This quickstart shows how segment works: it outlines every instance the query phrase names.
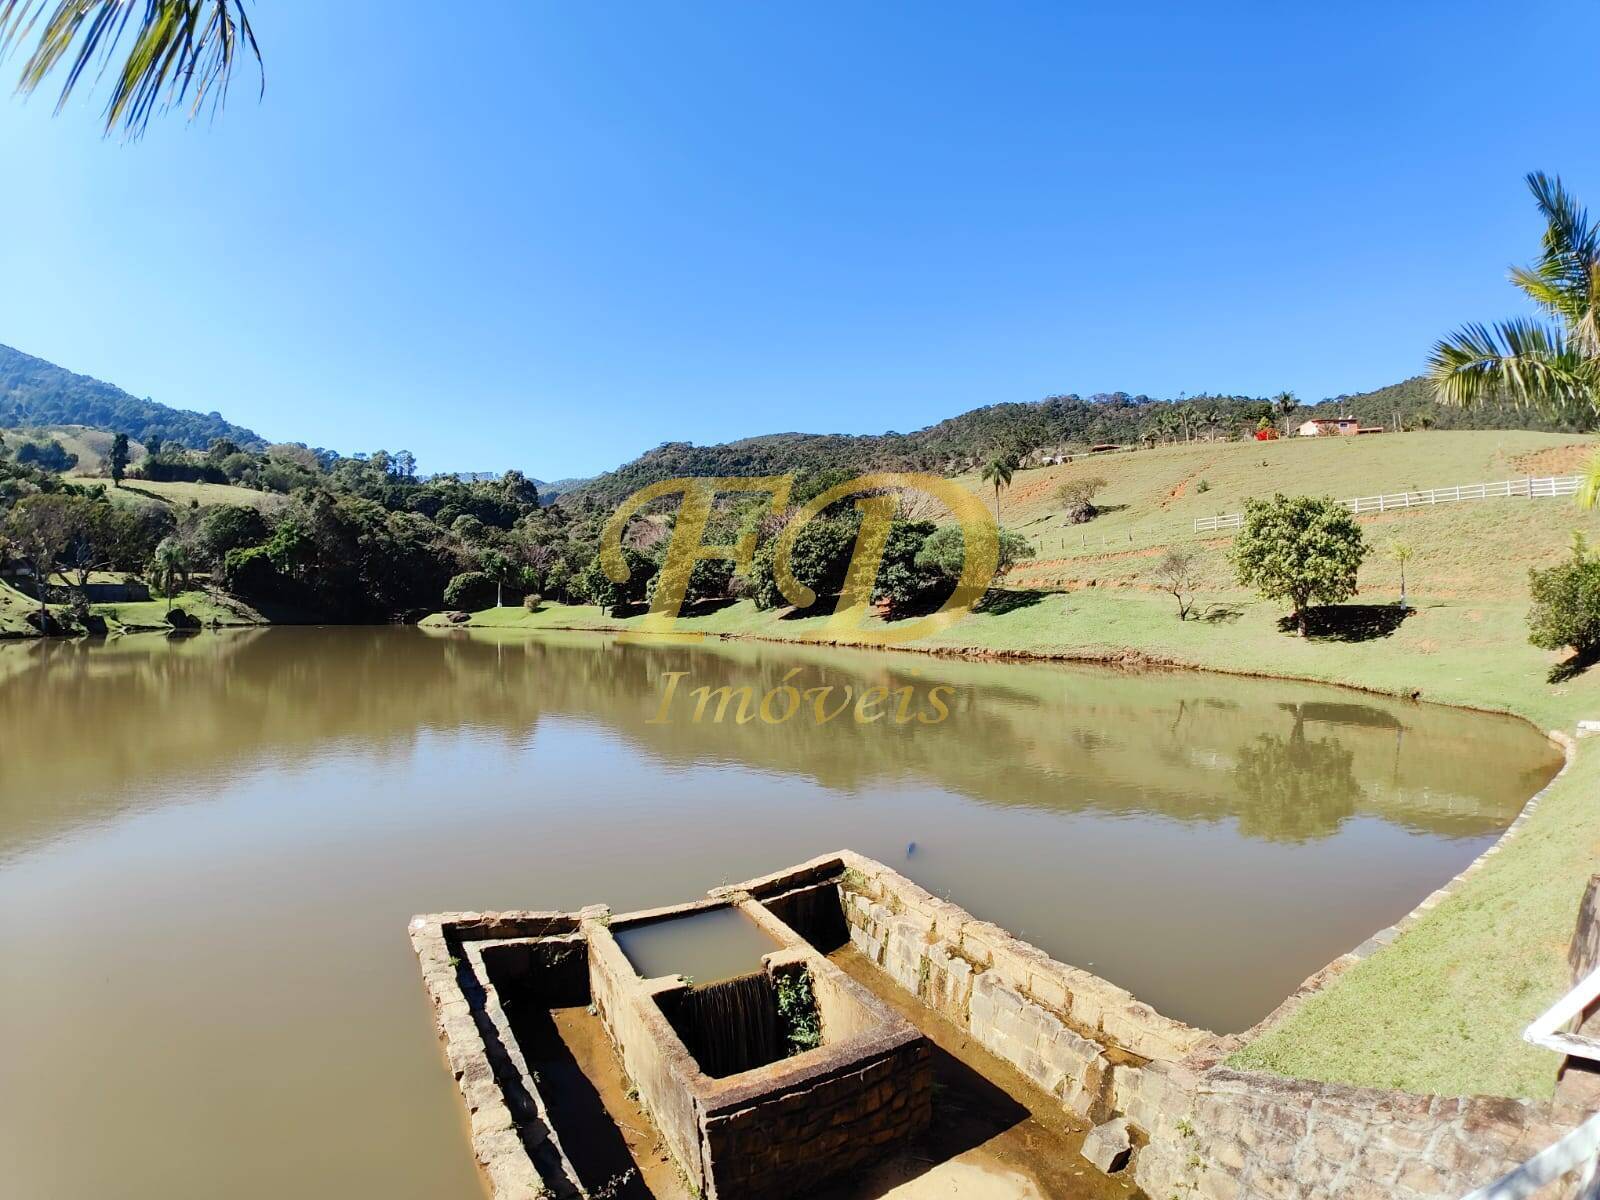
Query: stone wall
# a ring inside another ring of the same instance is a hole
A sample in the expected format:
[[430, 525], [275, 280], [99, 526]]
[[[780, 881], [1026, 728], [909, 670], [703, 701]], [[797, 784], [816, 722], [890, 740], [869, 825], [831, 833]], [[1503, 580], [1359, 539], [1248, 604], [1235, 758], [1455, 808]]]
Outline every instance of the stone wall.
[[1200, 1058], [1184, 1064], [1153, 1064], [1115, 1069], [1113, 1106], [1143, 1132], [1147, 1142], [1135, 1158], [1136, 1181], [1150, 1196], [1226, 1200], [1261, 1197], [1303, 1200], [1455, 1200], [1493, 1180], [1561, 1136], [1585, 1115], [1577, 1109], [1495, 1098], [1445, 1098], [1313, 1082], [1232, 1070]]
[[[836, 879], [853, 944], [892, 979], [1059, 1100], [1069, 1112], [1092, 1123], [1125, 1116], [1133, 1127], [1135, 1180], [1150, 1197], [1207, 1200], [1378, 1200], [1455, 1200], [1504, 1174], [1587, 1117], [1593, 1102], [1536, 1103], [1489, 1097], [1444, 1098], [1299, 1080], [1227, 1068], [1222, 1062], [1243, 1039], [1217, 1036], [1166, 1018], [1104, 980], [1051, 959], [1040, 950], [924, 891], [886, 866], [842, 851]], [[1574, 945], [1574, 971], [1581, 973], [1600, 962], [1600, 896], [1592, 888]], [[1319, 975], [1257, 1030], [1287, 1012], [1327, 978]]]
[[1111, 1069], [1118, 1063], [1177, 1059], [1213, 1036], [1166, 1017], [1099, 977], [1054, 961], [1037, 948], [931, 894], [884, 866], [851, 854], [840, 877], [840, 891], [852, 943], [900, 985], [1085, 1120], [1100, 1121], [1112, 1113]]
[[[571, 962], [582, 953], [578, 914], [521, 912], [496, 914], [458, 913], [414, 918], [408, 927], [451, 1070], [466, 1105], [474, 1154], [495, 1197], [577, 1197], [582, 1193], [576, 1175], [557, 1137], [536, 1084], [510, 1031], [483, 958], [484, 946], [497, 939], [551, 939], [553, 959]], [[542, 955], [530, 948], [522, 951], [527, 962]]]
[[878, 1160], [890, 1146], [919, 1134], [931, 1120], [932, 1066], [926, 1042], [897, 1040], [874, 1055], [854, 1054], [835, 1071], [774, 1090], [768, 1080], [762, 1094], [746, 1097], [735, 1093], [720, 1097], [705, 1113], [705, 1153], [716, 1166], [717, 1200], [752, 1200], [813, 1194], [826, 1178], [844, 1175]]

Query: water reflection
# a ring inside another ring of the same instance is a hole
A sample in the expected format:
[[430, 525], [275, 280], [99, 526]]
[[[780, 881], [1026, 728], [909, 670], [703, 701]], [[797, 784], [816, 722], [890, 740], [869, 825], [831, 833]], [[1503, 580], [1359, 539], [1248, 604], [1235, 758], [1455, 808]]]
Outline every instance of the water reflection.
[[[0, 855], [133, 804], [162, 802], [162, 780], [233, 775], [259, 761], [283, 764], [345, 741], [369, 753], [404, 754], [424, 732], [468, 729], [516, 744], [552, 715], [599, 721], [667, 764], [721, 761], [808, 778], [830, 789], [857, 791], [877, 782], [919, 778], [985, 804], [1162, 816], [1181, 821], [1234, 819], [1246, 836], [1293, 841], [1327, 835], [1358, 813], [1433, 835], [1480, 837], [1504, 826], [1552, 769], [1553, 755], [1531, 732], [1511, 722], [1374, 698], [1360, 703], [1316, 700], [1317, 688], [1178, 673], [1139, 674], [1035, 664], [983, 664], [905, 655], [730, 643], [661, 647], [620, 644], [583, 635], [527, 637], [357, 629], [252, 631], [187, 639], [127, 638], [103, 647], [83, 642], [21, 645], [0, 650], [0, 722], [14, 751], [0, 754]], [[682, 687], [750, 687], [756, 699], [787, 682], [860, 693], [915, 688], [919, 704], [933, 686], [954, 689], [948, 720], [927, 728], [886, 720], [863, 726], [846, 716], [818, 727], [807, 700], [797, 718], [781, 723], [716, 721], [714, 703], [699, 722], [680, 697], [667, 724], [656, 724], [667, 673], [686, 672]], [[1507, 740], [1526, 752], [1501, 753]]]
[[[431, 635], [412, 629], [277, 629], [166, 640], [0, 645], [0, 1028], [18, 1030], [0, 1077], [0, 1156], [9, 1195], [164, 1200], [225, 1194], [237, 1200], [381, 1194], [391, 1200], [478, 1196], [454, 1089], [439, 1057], [403, 928], [415, 911], [612, 904], [619, 910], [694, 898], [710, 887], [851, 845], [1177, 1016], [1222, 1030], [1254, 1022], [1308, 974], [1400, 915], [1486, 847], [1558, 763], [1545, 741], [1517, 722], [1294, 685], [1176, 673], [1141, 674], [743, 643], [648, 648], [589, 636]], [[653, 722], [665, 673], [684, 670], [686, 686], [776, 688], [798, 667], [803, 687], [952, 689], [945, 722]]]

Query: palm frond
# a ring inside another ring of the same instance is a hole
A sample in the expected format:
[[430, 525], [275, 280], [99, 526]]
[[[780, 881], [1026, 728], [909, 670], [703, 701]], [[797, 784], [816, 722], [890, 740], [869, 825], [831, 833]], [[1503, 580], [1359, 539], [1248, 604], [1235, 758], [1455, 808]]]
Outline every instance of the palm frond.
[[[0, 0], [0, 57], [10, 53], [37, 34], [37, 42], [24, 63], [18, 90], [29, 95], [60, 66], [66, 71], [55, 109], [59, 113], [91, 68], [96, 79], [111, 69], [114, 81], [104, 114], [107, 134], [120, 127], [128, 136], [138, 137], [154, 113], [188, 103], [191, 118], [209, 102], [214, 112], [223, 104], [237, 57], [246, 49], [261, 69], [261, 55], [243, 0]], [[119, 49], [131, 31], [131, 43], [118, 64]]]
[[1467, 407], [1486, 402], [1507, 401], [1555, 419], [1592, 423], [1600, 415], [1594, 361], [1573, 348], [1560, 330], [1520, 318], [1490, 326], [1470, 324], [1435, 344], [1428, 363], [1436, 394], [1442, 402]]
[[1585, 510], [1592, 510], [1600, 500], [1600, 451], [1590, 458], [1583, 474], [1577, 496], [1579, 506]]
[[1589, 354], [1600, 353], [1600, 226], [1591, 221], [1585, 209], [1564, 188], [1559, 178], [1535, 172], [1526, 179], [1546, 224], [1540, 260], [1531, 268], [1513, 268], [1510, 280], [1546, 312], [1566, 324], [1569, 338]]

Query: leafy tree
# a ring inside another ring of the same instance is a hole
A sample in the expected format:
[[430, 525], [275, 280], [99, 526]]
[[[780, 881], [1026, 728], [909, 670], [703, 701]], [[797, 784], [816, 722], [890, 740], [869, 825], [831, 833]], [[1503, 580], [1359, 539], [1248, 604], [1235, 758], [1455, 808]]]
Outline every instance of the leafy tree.
[[[130, 136], [139, 136], [154, 112], [187, 103], [192, 117], [209, 101], [213, 111], [220, 107], [228, 89], [236, 56], [247, 50], [260, 65], [260, 54], [243, 0], [42, 0], [0, 0], [0, 58], [38, 31], [37, 41], [24, 64], [18, 90], [31, 93], [59, 65], [65, 64], [66, 72], [57, 107], [62, 108], [81, 79], [109, 75], [113, 84], [104, 117], [106, 133], [120, 127]], [[124, 50], [122, 42], [131, 29], [132, 41]]]
[[488, 607], [495, 593], [495, 582], [484, 572], [471, 571], [459, 574], [450, 579], [443, 593], [443, 601], [446, 608], [470, 611], [478, 611]]
[[900, 615], [924, 603], [931, 594], [944, 585], [945, 575], [937, 566], [919, 564], [917, 560], [927, 541], [936, 531], [931, 521], [909, 521], [896, 519], [891, 524], [874, 587], [874, 599], [887, 605], [892, 615]]
[[[915, 567], [934, 572], [941, 580], [952, 586], [959, 580], [964, 564], [964, 541], [960, 527], [952, 524], [940, 526], [923, 541], [915, 556]], [[1000, 530], [998, 538], [996, 575], [1001, 576], [1018, 562], [1032, 558], [1035, 553], [1034, 547], [1021, 535], [1009, 530]]]
[[1180, 621], [1187, 620], [1194, 609], [1195, 599], [1194, 593], [1198, 589], [1202, 576], [1200, 553], [1191, 547], [1175, 545], [1167, 548], [1155, 569], [1155, 577], [1161, 589], [1174, 596], [1177, 603]]
[[199, 521], [196, 536], [196, 550], [203, 561], [220, 565], [229, 551], [259, 544], [268, 537], [268, 526], [260, 512], [254, 508], [242, 505], [220, 505], [206, 511]]
[[20, 465], [35, 466], [42, 470], [55, 473], [64, 473], [76, 466], [79, 461], [77, 455], [69, 453], [56, 438], [44, 441], [26, 442], [17, 447], [12, 458]]
[[114, 437], [109, 456], [109, 467], [114, 486], [121, 487], [130, 458], [129, 438], [126, 433], [119, 432]]
[[1010, 486], [1016, 465], [1015, 460], [1006, 455], [994, 455], [985, 463], [980, 473], [982, 481], [992, 483], [994, 488], [997, 526], [1000, 522], [1000, 493], [1002, 488]]
[[1581, 533], [1574, 536], [1572, 555], [1568, 561], [1546, 569], [1530, 570], [1530, 589], [1532, 601], [1528, 616], [1530, 642], [1539, 648], [1553, 650], [1571, 647], [1580, 661], [1589, 662], [1600, 653], [1600, 560], [1590, 553]]
[[651, 580], [659, 569], [658, 564], [637, 549], [625, 546], [622, 551], [623, 559], [629, 570], [629, 577], [622, 583], [615, 583], [607, 576], [597, 554], [590, 562], [580, 576], [579, 587], [584, 597], [609, 614], [615, 615], [624, 607], [643, 602]]
[[[729, 559], [709, 558], [697, 560], [691, 570], [685, 591], [684, 602], [690, 604], [709, 599], [724, 597], [729, 594], [732, 580], [733, 564]], [[659, 571], [651, 575], [646, 584], [643, 598], [646, 603], [653, 603], [661, 576]]]
[[1099, 476], [1089, 476], [1067, 480], [1058, 487], [1056, 497], [1063, 507], [1070, 523], [1077, 524], [1091, 520], [1099, 511], [1093, 503], [1094, 497], [1108, 485], [1108, 480]]
[[1506, 401], [1554, 417], [1592, 425], [1600, 412], [1600, 229], [1557, 178], [1536, 171], [1525, 178], [1546, 226], [1540, 258], [1530, 267], [1512, 269], [1511, 280], [1550, 319], [1546, 322], [1518, 317], [1489, 326], [1470, 323], [1435, 344], [1429, 362], [1431, 379], [1440, 401], [1467, 408], [1489, 401]]
[[[840, 516], [817, 518], [807, 523], [795, 537], [789, 565], [796, 580], [820, 598], [837, 595], [842, 589], [860, 526], [860, 514], [853, 507]], [[771, 609], [787, 603], [778, 587], [774, 572], [773, 539], [769, 537], [758, 546], [746, 577], [746, 590], [759, 609]]]
[[5, 533], [11, 554], [27, 566], [34, 580], [39, 607], [39, 624], [41, 633], [49, 629], [50, 621], [47, 606], [48, 582], [68, 553], [74, 536], [76, 497], [59, 494], [41, 494], [25, 497], [14, 506], [6, 518]]
[[1288, 600], [1300, 635], [1306, 633], [1306, 609], [1311, 602], [1335, 604], [1356, 594], [1357, 574], [1369, 548], [1351, 512], [1336, 500], [1309, 496], [1285, 497], [1281, 493], [1269, 501], [1247, 500], [1244, 525], [1230, 552], [1240, 584], [1254, 588], [1268, 600]]

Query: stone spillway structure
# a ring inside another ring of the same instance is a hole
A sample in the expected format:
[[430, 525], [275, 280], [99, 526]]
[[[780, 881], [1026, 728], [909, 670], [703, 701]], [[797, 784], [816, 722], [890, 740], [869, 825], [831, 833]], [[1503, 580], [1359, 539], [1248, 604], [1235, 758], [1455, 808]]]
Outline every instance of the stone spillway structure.
[[[709, 1200], [811, 1195], [830, 1177], [861, 1172], [927, 1127], [933, 1102], [929, 1046], [916, 1027], [830, 961], [829, 954], [853, 946], [874, 976], [916, 1001], [903, 1010], [929, 1013], [1014, 1070], [1090, 1134], [1082, 1152], [1099, 1168], [1128, 1173], [1150, 1197], [1458, 1200], [1550, 1144], [1585, 1116], [1596, 1100], [1529, 1102], [1487, 1097], [1433, 1097], [1287, 1078], [1231, 1068], [1226, 1059], [1356, 960], [1352, 954], [1328, 966], [1251, 1032], [1223, 1037], [1166, 1017], [1115, 985], [1049, 955], [870, 859], [844, 851], [715, 892], [696, 904], [614, 917], [602, 906], [571, 913], [463, 913], [415, 917], [410, 931], [457, 1080], [471, 1114], [473, 1146], [499, 1200], [587, 1195], [506, 1015], [507, 1006], [593, 1006], [656, 1129], [692, 1189]], [[741, 913], [771, 943], [749, 972], [703, 986], [676, 974], [646, 976], [621, 944], [650, 928], [726, 910]], [[822, 1039], [796, 1053], [772, 1027], [767, 1003], [801, 974], [809, 983]]]
[[[737, 889], [698, 903], [614, 917], [601, 906], [570, 913], [444, 914], [415, 918], [410, 931], [446, 1042], [447, 1053], [470, 1111], [473, 1145], [498, 1200], [590, 1195], [567, 1153], [547, 1096], [507, 1014], [520, 1008], [590, 1006], [606, 1028], [627, 1078], [692, 1191], [711, 1200], [750, 1200], [811, 1194], [827, 1180], [866, 1167], [920, 1132], [929, 1122], [933, 1094], [929, 1046], [919, 1031], [842, 971], [759, 900]], [[773, 944], [746, 975], [700, 985], [679, 974], [644, 977], [621, 946], [634, 933], [730, 908], [743, 914]], [[799, 995], [809, 1005], [814, 1045], [786, 1046], [778, 998]]]

